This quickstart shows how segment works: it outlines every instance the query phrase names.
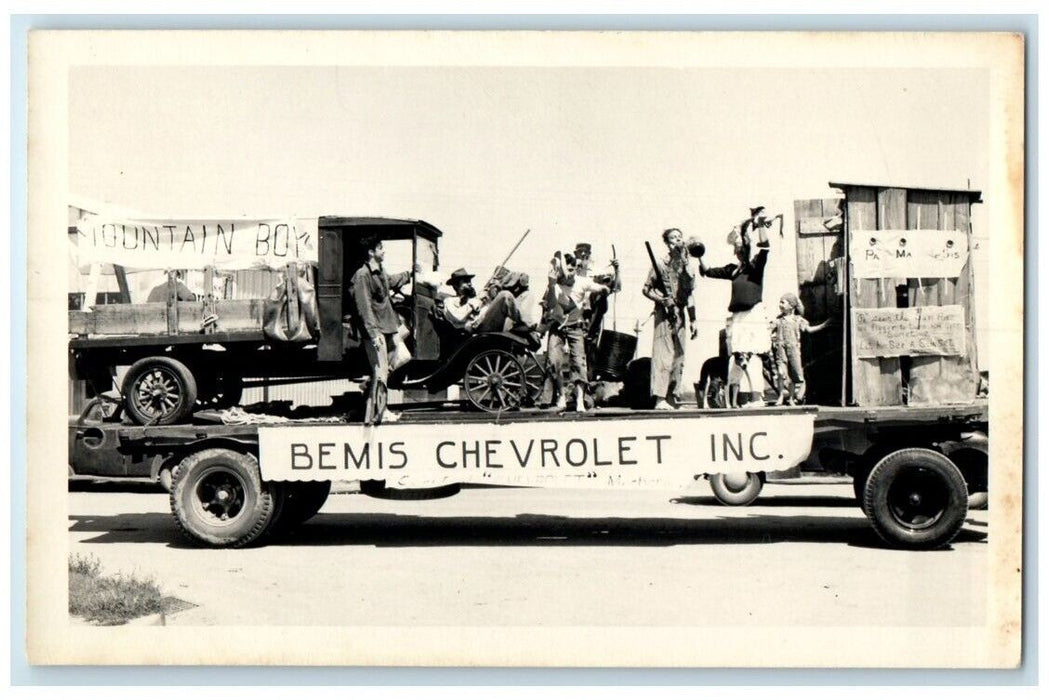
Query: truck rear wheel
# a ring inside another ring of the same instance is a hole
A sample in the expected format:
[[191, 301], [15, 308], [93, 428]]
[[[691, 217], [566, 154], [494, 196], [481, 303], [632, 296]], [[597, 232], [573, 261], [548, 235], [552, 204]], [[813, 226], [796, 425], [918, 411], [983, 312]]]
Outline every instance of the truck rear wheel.
[[330, 493], [331, 481], [315, 482], [289, 483], [285, 484], [285, 498], [281, 515], [280, 527], [284, 529], [290, 529], [305, 522], [317, 514], [326, 501]]
[[121, 390], [127, 412], [135, 423], [141, 425], [167, 425], [181, 422], [192, 414], [197, 396], [197, 385], [193, 374], [185, 364], [173, 358], [162, 356], [154, 356], [141, 359], [131, 365], [124, 379]]
[[890, 545], [911, 549], [930, 549], [945, 546], [951, 542], [962, 528], [967, 512], [968, 494], [965, 481], [959, 469], [945, 456], [932, 450], [923, 448], [907, 448], [890, 453], [876, 464], [867, 481], [864, 496], [865, 511], [878, 535]]
[[716, 500], [723, 505], [734, 506], [744, 506], [749, 505], [757, 499], [763, 487], [764, 481], [760, 473], [747, 472], [746, 474], [713, 474], [710, 478], [710, 484]]
[[241, 547], [250, 544], [263, 534], [280, 509], [280, 494], [274, 486], [262, 483], [257, 460], [253, 456], [222, 448], [211, 448], [189, 455], [175, 470], [170, 498], [171, 509], [181, 532], [192, 541], [211, 546]]

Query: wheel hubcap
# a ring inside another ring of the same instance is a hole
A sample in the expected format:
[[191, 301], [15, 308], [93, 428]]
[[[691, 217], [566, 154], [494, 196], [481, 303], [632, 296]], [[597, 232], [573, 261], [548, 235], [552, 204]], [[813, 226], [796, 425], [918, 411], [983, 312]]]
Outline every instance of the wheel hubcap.
[[887, 502], [891, 516], [899, 524], [909, 529], [925, 529], [934, 526], [942, 517], [949, 503], [949, 489], [940, 475], [926, 468], [912, 468], [905, 470], [898, 475], [889, 488], [887, 496]]
[[133, 400], [137, 408], [144, 414], [154, 418], [162, 418], [174, 412], [181, 403], [183, 394], [179, 380], [173, 373], [163, 368], [154, 368], [139, 379], [133, 391]]
[[237, 475], [222, 468], [216, 468], [201, 477], [195, 490], [195, 508], [200, 516], [213, 524], [227, 524], [235, 519], [244, 511], [247, 491], [245, 485]]

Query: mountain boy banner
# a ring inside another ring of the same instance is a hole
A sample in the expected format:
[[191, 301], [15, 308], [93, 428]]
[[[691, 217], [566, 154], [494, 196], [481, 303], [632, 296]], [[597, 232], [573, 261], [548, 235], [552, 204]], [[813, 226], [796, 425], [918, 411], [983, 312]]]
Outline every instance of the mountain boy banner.
[[291, 262], [317, 263], [317, 219], [252, 220], [248, 219], [148, 220], [117, 220], [87, 214], [76, 222], [76, 246], [79, 265], [106, 263], [140, 269], [200, 269], [211, 266], [220, 269], [280, 268]]
[[878, 230], [868, 231], [858, 230], [851, 233], [850, 252], [854, 276], [860, 278], [953, 278], [959, 277], [968, 257], [968, 233], [960, 231], [926, 230]]

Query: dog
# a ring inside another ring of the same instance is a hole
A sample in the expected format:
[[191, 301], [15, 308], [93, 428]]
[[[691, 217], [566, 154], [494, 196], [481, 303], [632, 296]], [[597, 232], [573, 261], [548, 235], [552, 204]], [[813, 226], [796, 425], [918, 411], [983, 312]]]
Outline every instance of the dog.
[[[719, 356], [706, 359], [702, 365], [700, 379], [695, 386], [696, 394], [701, 408], [726, 408], [725, 388], [727, 384], [728, 364], [727, 358]], [[712, 396], [710, 389], [713, 385], [714, 391]]]

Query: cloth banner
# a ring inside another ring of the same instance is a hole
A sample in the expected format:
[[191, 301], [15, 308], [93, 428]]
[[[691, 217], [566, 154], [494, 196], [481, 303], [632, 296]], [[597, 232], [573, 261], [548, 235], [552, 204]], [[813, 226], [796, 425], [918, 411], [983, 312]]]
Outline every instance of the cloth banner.
[[388, 487], [427, 487], [450, 483], [476, 483], [511, 486], [557, 486], [573, 488], [686, 488], [694, 485], [697, 474], [787, 471], [805, 459], [812, 447], [815, 410], [796, 409], [773, 413], [678, 415], [674, 417], [579, 420], [443, 423], [439, 425], [398, 423], [369, 427], [359, 425], [287, 426], [262, 427], [259, 431], [260, 469], [264, 481], [385, 480]]
[[959, 276], [968, 258], [968, 234], [962, 231], [924, 230], [860, 230], [851, 232], [850, 252], [854, 276], [858, 278], [954, 278]]
[[959, 356], [965, 354], [965, 334], [964, 307], [958, 305], [904, 308], [854, 309], [853, 322], [853, 345], [856, 355], [863, 358], [909, 356]]
[[252, 220], [240, 219], [157, 220], [116, 220], [93, 215], [87, 215], [77, 220], [75, 240], [79, 266], [108, 263], [134, 269], [202, 269], [206, 267], [229, 270], [278, 269], [292, 262], [316, 264], [318, 257], [317, 219]]

